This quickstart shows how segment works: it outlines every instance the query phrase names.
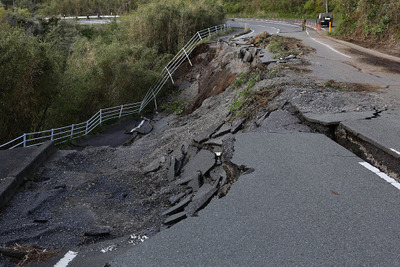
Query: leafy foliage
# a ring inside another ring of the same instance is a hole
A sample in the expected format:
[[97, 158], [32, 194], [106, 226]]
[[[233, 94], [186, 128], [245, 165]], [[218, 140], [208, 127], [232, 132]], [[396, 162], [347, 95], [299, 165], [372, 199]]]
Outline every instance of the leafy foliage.
[[[90, 10], [93, 6], [116, 5], [123, 9], [129, 10], [141, 2], [128, 1], [126, 6], [123, 0], [97, 1], [15, 0], [17, 7], [12, 8], [12, 1], [1, 1], [6, 7], [0, 6], [0, 144], [24, 133], [80, 122], [88, 119], [101, 108], [128, 103], [141, 101], [149, 88], [157, 80], [162, 69], [176, 51], [199, 29], [221, 23], [224, 17], [222, 4], [215, 0], [187, 1], [178, 0], [169, 2], [155, 1], [140, 5], [136, 12], [119, 23], [115, 22], [107, 25], [81, 26], [69, 23], [54, 17], [47, 19], [33, 18], [29, 10], [37, 10], [51, 2], [46, 12], [59, 12], [61, 6], [68, 6], [78, 12]], [[184, 108], [174, 103], [175, 113]]]
[[400, 38], [400, 2], [396, 0], [362, 0], [358, 1], [352, 0], [336, 0], [336, 11], [339, 16], [339, 23], [336, 28], [335, 34], [351, 38], [376, 40], [378, 41], [393, 38], [399, 40]]
[[22, 133], [41, 128], [44, 118], [52, 100], [57, 96], [60, 70], [60, 58], [58, 53], [50, 49], [49, 45], [41, 42], [32, 36], [27, 35], [19, 28], [15, 28], [11, 27], [7, 28], [2, 27], [0, 30], [0, 113], [0, 140], [5, 141]]
[[184, 45], [193, 35], [198, 30], [223, 23], [224, 16], [223, 7], [214, 1], [203, 0], [190, 2], [188, 1], [176, 0], [174, 1], [155, 1], [147, 5], [140, 6], [135, 14], [129, 18], [127, 28], [128, 37], [131, 41], [144, 43], [145, 46], [155, 48], [161, 53], [176, 53], [178, 49]]
[[224, 5], [226, 12], [230, 14], [241, 14], [245, 15], [262, 17], [275, 16], [282, 16], [286, 17], [291, 16], [298, 17], [307, 14], [314, 15], [321, 12], [324, 12], [325, 8], [325, 0], [282, 0], [278, 1], [270, 0], [254, 0], [250, 1], [238, 0], [225, 0]]

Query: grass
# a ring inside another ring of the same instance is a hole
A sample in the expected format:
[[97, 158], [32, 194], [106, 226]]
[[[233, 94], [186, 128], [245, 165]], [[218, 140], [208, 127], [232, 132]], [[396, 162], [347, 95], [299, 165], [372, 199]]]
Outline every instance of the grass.
[[166, 104], [165, 104], [160, 107], [168, 113], [171, 114], [173, 113], [179, 115], [183, 113], [185, 109], [185, 104], [180, 100], [174, 100]]

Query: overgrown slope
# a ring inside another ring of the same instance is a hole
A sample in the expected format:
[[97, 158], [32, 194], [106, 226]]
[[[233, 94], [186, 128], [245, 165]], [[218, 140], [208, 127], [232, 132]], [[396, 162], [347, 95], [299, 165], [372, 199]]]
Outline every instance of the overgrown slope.
[[155, 1], [139, 6], [134, 14], [125, 16], [119, 23], [115, 22], [105, 25], [81, 26], [54, 18], [48, 20], [37, 18], [26, 9], [0, 6], [0, 144], [25, 133], [58, 127], [87, 120], [101, 108], [140, 101], [150, 87], [156, 81], [161, 70], [172, 57], [198, 30], [222, 23], [224, 18], [223, 7], [216, 1], [199, 1], [191, 3], [183, 0], [174, 1]]
[[[339, 22], [336, 28], [335, 34], [342, 37], [347, 38], [353, 41], [366, 42], [371, 46], [375, 46], [377, 48], [382, 45], [392, 47], [397, 55], [400, 55], [399, 42], [400, 38], [400, 2], [396, 0], [336, 0], [338, 4], [335, 10]], [[399, 51], [396, 52], [396, 46]]]

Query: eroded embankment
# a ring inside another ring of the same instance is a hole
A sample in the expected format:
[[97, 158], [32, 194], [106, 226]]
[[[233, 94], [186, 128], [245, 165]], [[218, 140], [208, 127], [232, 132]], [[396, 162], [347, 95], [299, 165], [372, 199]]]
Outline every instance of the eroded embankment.
[[[251, 171], [245, 166], [237, 166], [230, 162], [234, 148], [235, 135], [241, 132], [322, 132], [335, 139], [339, 139], [339, 128], [335, 126], [325, 126], [305, 120], [299, 114], [313, 113], [322, 114], [328, 113], [367, 112], [374, 113], [400, 104], [383, 99], [377, 92], [365, 90], [344, 90], [316, 82], [306, 76], [308, 63], [300, 51], [283, 59], [273, 59], [263, 64], [260, 56], [267, 53], [264, 46], [256, 47], [250, 44], [240, 45], [234, 42], [219, 41], [214, 49], [206, 44], [200, 45], [191, 57], [192, 67], [188, 63], [176, 72], [174, 79], [179, 86], [171, 102], [178, 100], [185, 106], [185, 114], [157, 114], [153, 120], [146, 122], [147, 132], [134, 131], [130, 143], [120, 147], [87, 147], [82, 151], [66, 150], [57, 152], [15, 197], [7, 209], [2, 211], [0, 222], [1, 245], [10, 248], [17, 244], [29, 246], [34, 245], [47, 250], [78, 248], [82, 250], [89, 248], [100, 253], [111, 253], [121, 247], [134, 245], [188, 216], [196, 215], [208, 202], [229, 193], [229, 188], [239, 177], [241, 173]], [[9, 264], [9, 258], [0, 257], [0, 263]]]

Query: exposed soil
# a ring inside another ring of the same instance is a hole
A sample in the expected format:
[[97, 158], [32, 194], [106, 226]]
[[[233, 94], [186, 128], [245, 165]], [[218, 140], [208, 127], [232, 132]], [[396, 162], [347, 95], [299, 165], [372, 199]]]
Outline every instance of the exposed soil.
[[381, 87], [376, 85], [357, 83], [341, 82], [337, 82], [332, 80], [328, 80], [323, 86], [328, 87], [342, 91], [353, 92], [373, 93], [377, 93], [380, 91]]
[[[333, 112], [382, 110], [392, 106], [400, 106], [398, 102], [386, 99], [367, 86], [351, 84], [339, 84], [332, 82], [330, 86], [319, 84], [292, 69], [304, 69], [306, 60], [300, 56], [265, 66], [255, 57], [249, 62], [241, 56], [243, 47], [220, 41], [215, 49], [203, 43], [192, 55], [193, 68], [187, 61], [175, 74], [176, 85], [187, 83], [177, 93], [182, 95], [190, 91], [196, 91], [194, 100], [187, 100], [188, 114], [181, 116], [158, 114], [153, 121], [153, 131], [146, 135], [138, 135], [128, 146], [112, 147], [87, 147], [83, 151], [69, 150], [60, 150], [43, 166], [32, 181], [27, 182], [23, 188], [0, 214], [0, 246], [13, 248], [16, 244], [50, 250], [81, 248], [97, 242], [125, 236], [151, 236], [170, 226], [163, 223], [165, 217], [161, 214], [181, 197], [191, 193], [190, 189], [170, 181], [170, 170], [176, 167], [176, 153], [191, 144], [194, 155], [200, 147], [220, 154], [222, 150], [221, 145], [193, 143], [201, 135], [206, 135], [208, 139], [226, 124], [239, 120], [243, 125], [242, 131], [313, 131], [293, 116], [292, 105], [305, 112]], [[230, 106], [248, 86], [247, 82], [238, 87], [229, 87], [240, 72], [248, 72], [255, 69], [262, 70], [261, 79], [252, 86], [254, 100], [248, 103], [245, 119], [230, 111]], [[231, 173], [229, 180], [237, 180], [238, 167], [225, 164], [229, 167], [225, 171]], [[0, 256], [0, 265], [13, 266], [9, 257]], [[228, 192], [229, 186], [218, 193], [221, 197]], [[233, 133], [229, 131], [230, 141], [233, 147]], [[182, 161], [188, 163], [190, 156]], [[223, 154], [222, 159], [230, 156]], [[213, 178], [207, 173], [206, 178]], [[171, 180], [175, 179], [173, 172]]]
[[368, 40], [361, 41], [363, 40], [356, 40], [352, 38], [344, 38], [345, 41], [353, 43], [363, 47], [376, 50], [386, 54], [398, 57], [400, 57], [400, 46], [397, 41], [391, 41], [389, 40], [385, 42], [367, 41]]
[[259, 34], [250, 40], [249, 44], [259, 47], [267, 48], [271, 44], [275, 42], [279, 43], [279, 53], [284, 56], [293, 55], [306, 55], [314, 51], [313, 47], [306, 46], [299, 40], [295, 38], [276, 35], [271, 35], [266, 32], [262, 32], [264, 33]]
[[394, 61], [392, 60], [379, 57], [366, 53], [360, 51], [352, 48], [348, 48], [347, 50], [352, 54], [358, 55], [361, 56], [359, 59], [361, 62], [375, 66], [382, 68], [384, 71], [397, 74], [400, 74], [400, 62]]

